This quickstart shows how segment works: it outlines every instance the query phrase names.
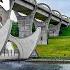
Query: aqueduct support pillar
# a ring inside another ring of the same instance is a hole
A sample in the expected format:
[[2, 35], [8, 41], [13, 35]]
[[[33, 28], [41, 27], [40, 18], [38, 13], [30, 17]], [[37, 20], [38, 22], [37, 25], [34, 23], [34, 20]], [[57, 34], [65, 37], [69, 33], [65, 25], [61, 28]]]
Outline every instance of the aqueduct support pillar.
[[35, 5], [34, 10], [31, 12], [32, 13], [26, 16], [22, 16], [17, 13], [19, 12], [15, 12], [18, 22], [19, 30], [19, 36], [20, 38], [24, 38], [30, 36], [32, 33], [32, 26], [34, 18], [36, 11], [37, 5], [36, 7], [36, 2], [35, 0]]
[[41, 27], [41, 33], [40, 38], [38, 44], [48, 44], [48, 35], [49, 31], [48, 33], [49, 29], [48, 29], [51, 18], [52, 14], [51, 16], [51, 9], [47, 4], [41, 3], [37, 5], [39, 6], [44, 5], [45, 6], [49, 9], [50, 15], [49, 13], [48, 18], [45, 19], [47, 20], [40, 22], [35, 20], [34, 22], [36, 27], [37, 29], [37, 27]]
[[61, 18], [62, 20], [62, 16], [60, 12], [56, 10], [52, 10], [53, 13], [57, 13], [57, 14], [60, 18], [60, 19], [57, 25], [51, 24], [50, 23], [49, 30], [49, 36], [59, 36], [60, 29], [62, 22]]

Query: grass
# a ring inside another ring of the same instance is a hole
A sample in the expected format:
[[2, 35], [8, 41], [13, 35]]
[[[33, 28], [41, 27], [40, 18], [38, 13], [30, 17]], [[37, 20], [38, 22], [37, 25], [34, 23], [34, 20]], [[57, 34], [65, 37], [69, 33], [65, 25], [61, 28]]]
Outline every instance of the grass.
[[67, 37], [59, 36], [61, 37], [51, 37], [49, 40], [49, 41], [48, 45], [37, 45], [36, 50], [39, 57], [44, 58], [68, 58], [69, 60], [70, 56], [70, 37], [69, 36]]
[[14, 50], [18, 48], [16, 44], [10, 41], [12, 45], [12, 47]]

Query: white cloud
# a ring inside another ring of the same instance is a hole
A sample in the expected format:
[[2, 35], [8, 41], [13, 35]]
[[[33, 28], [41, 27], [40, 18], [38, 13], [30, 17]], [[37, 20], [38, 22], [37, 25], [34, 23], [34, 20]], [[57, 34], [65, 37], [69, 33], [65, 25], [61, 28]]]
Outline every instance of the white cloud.
[[13, 10], [11, 12], [10, 19], [16, 22], [17, 22], [17, 19]]
[[70, 7], [69, 9], [70, 5], [70, 0], [36, 0], [39, 2], [45, 3], [49, 5], [51, 8], [52, 9], [58, 10], [59, 11], [63, 14], [68, 15], [66, 16], [70, 16], [70, 12], [69, 14], [70, 10]]
[[0, 2], [0, 4], [5, 10], [9, 10], [10, 6], [10, 4], [9, 0], [2, 0], [3, 2], [4, 3]]

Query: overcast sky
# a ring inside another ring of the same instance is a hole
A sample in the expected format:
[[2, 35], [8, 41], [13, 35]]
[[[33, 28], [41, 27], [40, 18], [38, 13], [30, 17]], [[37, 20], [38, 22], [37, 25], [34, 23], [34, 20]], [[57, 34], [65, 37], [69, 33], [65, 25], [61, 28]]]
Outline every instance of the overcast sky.
[[[38, 3], [41, 3], [42, 2], [42, 3], [45, 3], [48, 4], [51, 7], [51, 9], [54, 9], [57, 10], [62, 13], [60, 13], [70, 17], [70, 0], [37, 0]], [[0, 5], [2, 5], [7, 10], [9, 9], [9, 0], [3, 0], [3, 4], [1, 2]], [[14, 20], [15, 19], [16, 20], [16, 17], [14, 16], [14, 12], [12, 12], [13, 15], [11, 15], [11, 18]], [[14, 17], [14, 18], [13, 18]]]
[[54, 9], [60, 11], [61, 13], [70, 17], [70, 0], [37, 0], [38, 2], [42, 2], [47, 4], [52, 8], [50, 9]]

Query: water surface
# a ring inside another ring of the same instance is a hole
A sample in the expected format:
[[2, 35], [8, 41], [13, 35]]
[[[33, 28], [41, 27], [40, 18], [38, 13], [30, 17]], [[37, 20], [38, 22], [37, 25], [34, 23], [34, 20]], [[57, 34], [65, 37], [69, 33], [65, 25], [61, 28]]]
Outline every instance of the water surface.
[[19, 62], [21, 63], [17, 62], [7, 62], [3, 63], [0, 63], [0, 70], [70, 70], [70, 64], [54, 64], [42, 63], [38, 63], [24, 62]]

